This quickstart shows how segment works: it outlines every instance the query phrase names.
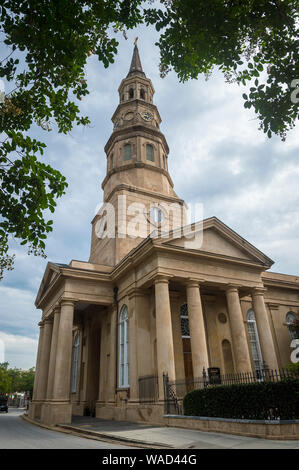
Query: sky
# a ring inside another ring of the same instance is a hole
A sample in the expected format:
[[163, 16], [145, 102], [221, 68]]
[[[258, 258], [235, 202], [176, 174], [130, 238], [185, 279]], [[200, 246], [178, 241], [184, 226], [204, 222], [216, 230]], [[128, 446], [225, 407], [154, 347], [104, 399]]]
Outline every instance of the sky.
[[4, 280], [0, 284], [0, 357], [3, 350], [5, 359], [13, 367], [27, 369], [35, 365], [41, 311], [35, 308], [34, 303], [45, 268], [48, 261], [68, 263], [73, 259], [88, 261], [89, 256], [91, 233], [91, 221], [102, 198], [101, 184], [106, 172], [106, 158], [104, 147], [112, 131], [111, 118], [118, 104], [118, 88], [122, 79], [127, 75], [132, 57], [134, 38], [139, 37], [138, 45], [144, 72], [152, 80], [155, 90], [154, 100], [162, 118], [161, 130], [166, 137], [170, 150], [168, 162], [176, 193], [188, 203], [202, 202], [204, 209], [204, 218], [215, 216], [275, 261], [271, 271], [299, 275], [299, 163], [299, 140], [298, 127], [289, 132], [286, 143], [275, 136], [269, 139], [258, 129], [259, 123], [253, 111], [244, 109], [242, 94], [247, 90], [237, 85], [225, 83], [222, 75], [216, 70], [207, 82], [204, 78], [180, 84], [175, 73], [171, 72], [162, 80], [159, 75], [159, 51], [155, 43], [158, 37], [154, 29], [143, 27], [127, 33], [128, 41], [118, 34], [119, 50], [114, 63], [107, 69], [94, 57], [89, 58], [85, 71], [90, 94], [79, 103], [83, 114], [87, 114], [91, 120], [91, 126], [84, 128], [74, 128], [69, 135], [59, 135], [54, 128], [51, 132], [39, 130], [33, 132], [48, 145], [43, 159], [64, 174], [69, 184], [66, 195], [59, 199], [53, 219], [53, 232], [49, 235], [46, 246], [47, 259], [29, 256], [25, 248], [12, 241], [11, 252], [16, 254], [15, 269], [5, 273]]

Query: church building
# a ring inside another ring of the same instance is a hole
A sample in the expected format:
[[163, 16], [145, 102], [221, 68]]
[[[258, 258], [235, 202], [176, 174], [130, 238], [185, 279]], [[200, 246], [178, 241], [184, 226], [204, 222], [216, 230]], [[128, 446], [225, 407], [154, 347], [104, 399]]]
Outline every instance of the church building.
[[112, 117], [113, 131], [105, 147], [107, 159], [107, 172], [102, 184], [104, 204], [92, 221], [91, 249], [88, 261], [73, 260], [68, 264], [48, 263], [34, 304], [42, 311], [33, 397], [29, 411], [30, 417], [46, 424], [71, 423], [72, 415], [93, 415], [100, 418], [141, 422], [162, 423], [165, 410], [164, 380], [167, 373], [169, 381], [191, 381], [201, 377], [210, 368], [219, 368], [221, 374], [252, 373], [266, 367], [272, 370], [283, 368], [290, 362], [292, 334], [291, 324], [299, 313], [299, 277], [269, 271], [273, 263], [271, 259], [214, 216], [188, 225], [186, 216], [187, 204], [176, 194], [168, 167], [169, 148], [165, 137], [160, 130], [161, 116], [153, 101], [154, 91], [153, 84], [143, 71], [136, 44], [129, 71], [119, 86], [119, 103]]

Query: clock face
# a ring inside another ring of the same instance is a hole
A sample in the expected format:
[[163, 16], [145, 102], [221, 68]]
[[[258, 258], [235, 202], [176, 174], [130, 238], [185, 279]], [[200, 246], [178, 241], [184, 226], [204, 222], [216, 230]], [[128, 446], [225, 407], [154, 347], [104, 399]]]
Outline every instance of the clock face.
[[153, 119], [153, 115], [149, 112], [143, 112], [142, 111], [141, 116], [145, 121], [151, 121]]

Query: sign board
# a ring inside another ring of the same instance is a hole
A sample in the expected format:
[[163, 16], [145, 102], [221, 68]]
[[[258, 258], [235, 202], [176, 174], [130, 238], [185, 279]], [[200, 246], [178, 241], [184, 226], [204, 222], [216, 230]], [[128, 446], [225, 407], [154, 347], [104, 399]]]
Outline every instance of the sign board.
[[212, 384], [221, 384], [220, 368], [216, 367], [210, 367], [209, 369], [208, 367], [208, 371], [209, 383]]

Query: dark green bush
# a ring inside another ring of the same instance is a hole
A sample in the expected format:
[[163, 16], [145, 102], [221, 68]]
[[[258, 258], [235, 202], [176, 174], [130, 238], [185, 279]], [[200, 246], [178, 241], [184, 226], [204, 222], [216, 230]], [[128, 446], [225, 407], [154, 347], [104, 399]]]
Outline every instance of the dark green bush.
[[280, 418], [281, 420], [294, 419], [299, 419], [299, 379], [287, 379], [280, 382], [264, 382], [248, 384], [242, 384], [226, 386], [220, 386], [193, 391], [187, 394], [184, 398], [184, 414], [188, 416], [194, 416], [215, 417], [239, 419], [259, 419], [263, 420]]

